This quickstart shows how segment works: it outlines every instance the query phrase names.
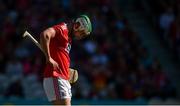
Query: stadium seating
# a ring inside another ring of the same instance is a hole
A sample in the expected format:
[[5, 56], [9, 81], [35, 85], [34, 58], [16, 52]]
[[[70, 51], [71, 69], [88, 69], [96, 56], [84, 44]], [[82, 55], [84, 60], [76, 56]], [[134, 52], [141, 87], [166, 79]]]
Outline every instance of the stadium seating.
[[[8, 98], [5, 94], [6, 90], [12, 90], [5, 88], [12, 85], [7, 82], [13, 82], [10, 77], [15, 76], [20, 79], [20, 86], [18, 90], [23, 89], [22, 94], [17, 96], [19, 98], [28, 100], [37, 99], [47, 100], [42, 87], [42, 78], [44, 61], [44, 57], [40, 50], [31, 43], [32, 42], [24, 41], [21, 37], [22, 33], [27, 29], [33, 33], [38, 40], [40, 32], [54, 24], [82, 13], [87, 13], [91, 18], [93, 25], [93, 31], [89, 38], [79, 41], [73, 42], [71, 53], [71, 66], [77, 69], [79, 73], [79, 79], [77, 83], [72, 86], [73, 98], [79, 99], [100, 100], [114, 99], [129, 100], [150, 100], [155, 97], [157, 97], [161, 99], [176, 98], [176, 89], [169, 80], [169, 79], [162, 70], [161, 64], [158, 59], [149, 57], [148, 49], [141, 44], [141, 40], [136, 32], [129, 26], [128, 21], [121, 12], [116, 3], [118, 0], [111, 1], [109, 0], [86, 0], [86, 3], [81, 0], [75, 1], [71, 0], [7, 0], [2, 0], [0, 3], [0, 13], [5, 15], [0, 15], [0, 21], [2, 22], [1, 29], [3, 29], [0, 33], [0, 47], [1, 51], [0, 56], [0, 63], [4, 64], [0, 66], [1, 71], [0, 80], [2, 88], [0, 86], [0, 96], [3, 98]], [[8, 97], [16, 97], [16, 95], [9, 93]], [[15, 63], [12, 62], [15, 56]], [[166, 86], [169, 86], [169, 89], [165, 89]], [[7, 45], [4, 43], [8, 41]]]

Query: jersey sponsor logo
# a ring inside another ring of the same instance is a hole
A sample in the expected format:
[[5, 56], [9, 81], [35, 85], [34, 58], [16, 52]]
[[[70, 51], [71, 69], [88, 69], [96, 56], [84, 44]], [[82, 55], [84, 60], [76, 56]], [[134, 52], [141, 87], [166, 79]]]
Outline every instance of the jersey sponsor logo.
[[67, 43], [67, 45], [65, 49], [65, 51], [69, 53], [71, 49], [71, 44], [69, 43]]

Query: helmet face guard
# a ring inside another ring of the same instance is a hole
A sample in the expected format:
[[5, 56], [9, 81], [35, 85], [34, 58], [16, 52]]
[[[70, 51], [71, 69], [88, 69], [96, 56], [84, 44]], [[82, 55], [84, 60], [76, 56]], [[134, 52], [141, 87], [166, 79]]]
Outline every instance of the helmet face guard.
[[84, 15], [80, 15], [80, 17], [79, 17], [74, 21], [80, 24], [80, 26], [76, 29], [74, 30], [79, 31], [77, 30], [82, 31], [84, 30], [87, 35], [89, 35], [92, 30], [92, 26], [89, 18], [87, 17], [89, 16]]

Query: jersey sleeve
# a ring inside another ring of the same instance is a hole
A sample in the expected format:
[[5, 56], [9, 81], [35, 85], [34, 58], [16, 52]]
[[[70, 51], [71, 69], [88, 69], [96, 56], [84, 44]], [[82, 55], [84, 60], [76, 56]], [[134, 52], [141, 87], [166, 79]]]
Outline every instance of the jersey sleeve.
[[56, 25], [55, 24], [52, 28], [54, 29], [56, 33], [55, 38], [63, 40], [66, 40], [67, 39], [64, 33], [64, 30], [62, 29], [60, 24]]

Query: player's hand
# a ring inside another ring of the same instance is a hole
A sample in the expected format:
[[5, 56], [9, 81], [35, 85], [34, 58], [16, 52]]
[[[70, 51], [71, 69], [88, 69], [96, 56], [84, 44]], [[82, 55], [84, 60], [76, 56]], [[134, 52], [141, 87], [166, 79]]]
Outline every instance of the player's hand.
[[47, 63], [48, 63], [54, 68], [52, 69], [56, 69], [60, 70], [59, 66], [57, 62], [51, 58], [49, 58], [47, 59]]

